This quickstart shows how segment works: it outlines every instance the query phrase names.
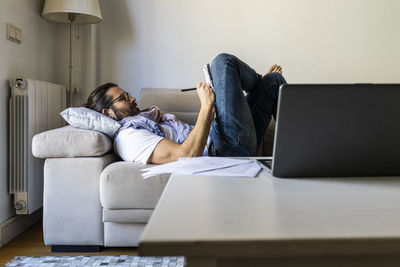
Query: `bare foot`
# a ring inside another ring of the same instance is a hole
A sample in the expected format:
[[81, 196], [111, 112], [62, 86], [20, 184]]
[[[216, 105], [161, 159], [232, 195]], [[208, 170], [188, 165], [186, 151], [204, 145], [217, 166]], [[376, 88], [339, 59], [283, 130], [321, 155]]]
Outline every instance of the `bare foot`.
[[264, 76], [268, 74], [274, 72], [278, 72], [276, 73], [282, 74], [282, 67], [279, 65], [275, 64], [273, 65], [269, 68], [267, 72]]

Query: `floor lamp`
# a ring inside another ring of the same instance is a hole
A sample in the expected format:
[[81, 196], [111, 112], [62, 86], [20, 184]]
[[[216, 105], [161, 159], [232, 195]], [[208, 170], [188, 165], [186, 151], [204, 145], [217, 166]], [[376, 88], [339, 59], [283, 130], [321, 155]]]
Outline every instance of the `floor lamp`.
[[73, 87], [73, 48], [74, 26], [76, 24], [94, 24], [100, 22], [102, 18], [98, 0], [46, 0], [44, 6], [42, 14], [43, 17], [51, 21], [62, 23], [70, 23], [70, 40], [69, 63], [69, 69], [67, 93], [67, 107], [71, 106], [73, 101], [73, 95], [74, 91], [72, 87]]

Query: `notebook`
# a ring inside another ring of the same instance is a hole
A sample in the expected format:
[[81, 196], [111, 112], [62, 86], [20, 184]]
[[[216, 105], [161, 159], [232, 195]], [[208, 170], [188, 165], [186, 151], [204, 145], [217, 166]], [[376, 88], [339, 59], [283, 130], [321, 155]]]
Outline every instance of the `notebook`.
[[[209, 63], [205, 64], [204, 63], [203, 70], [203, 76], [206, 83], [214, 90], [213, 80], [212, 79], [210, 65]], [[181, 89], [180, 91], [182, 92], [195, 90], [198, 88], [189, 88], [185, 89]]]

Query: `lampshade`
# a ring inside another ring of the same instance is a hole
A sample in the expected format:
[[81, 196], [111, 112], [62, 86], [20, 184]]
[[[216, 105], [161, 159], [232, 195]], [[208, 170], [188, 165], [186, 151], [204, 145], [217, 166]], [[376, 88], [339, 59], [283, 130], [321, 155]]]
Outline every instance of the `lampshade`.
[[49, 20], [62, 23], [70, 23], [69, 17], [69, 13], [73, 13], [79, 15], [75, 23], [82, 24], [92, 24], [100, 22], [102, 19], [101, 13], [98, 0], [46, 0], [45, 3], [42, 14], [43, 17]]

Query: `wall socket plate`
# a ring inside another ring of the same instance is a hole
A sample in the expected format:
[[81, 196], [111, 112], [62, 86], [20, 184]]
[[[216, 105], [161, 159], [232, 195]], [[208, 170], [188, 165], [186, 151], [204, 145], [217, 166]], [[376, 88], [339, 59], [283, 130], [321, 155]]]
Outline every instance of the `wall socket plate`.
[[11, 24], [7, 23], [6, 26], [6, 38], [11, 41], [18, 43], [18, 44], [22, 42], [22, 33], [21, 29], [18, 28]]

